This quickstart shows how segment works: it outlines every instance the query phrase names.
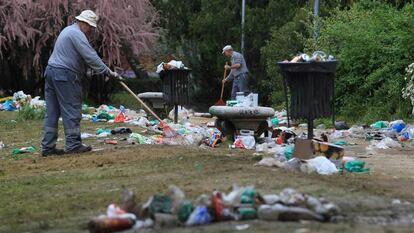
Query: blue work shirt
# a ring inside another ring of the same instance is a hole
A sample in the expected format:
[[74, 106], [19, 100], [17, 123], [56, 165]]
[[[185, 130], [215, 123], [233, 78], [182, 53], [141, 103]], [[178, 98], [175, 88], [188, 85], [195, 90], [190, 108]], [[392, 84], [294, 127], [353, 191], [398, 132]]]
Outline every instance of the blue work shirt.
[[232, 81], [235, 77], [237, 77], [242, 74], [248, 73], [248, 69], [246, 63], [246, 62], [242, 54], [235, 51], [233, 51], [233, 53], [231, 57], [231, 63], [232, 65], [236, 64], [240, 64], [241, 65], [240, 68], [236, 69], [236, 68], [231, 69], [231, 71], [227, 78], [228, 81]]
[[48, 65], [57, 68], [61, 68], [70, 70], [78, 74], [84, 73], [85, 69], [84, 65], [86, 64], [98, 73], [100, 74], [109, 72], [109, 68], [105, 65], [95, 50], [91, 47], [85, 34], [79, 28], [78, 24], [74, 23], [73, 25], [68, 26], [61, 32], [56, 41], [51, 57], [49, 58]]

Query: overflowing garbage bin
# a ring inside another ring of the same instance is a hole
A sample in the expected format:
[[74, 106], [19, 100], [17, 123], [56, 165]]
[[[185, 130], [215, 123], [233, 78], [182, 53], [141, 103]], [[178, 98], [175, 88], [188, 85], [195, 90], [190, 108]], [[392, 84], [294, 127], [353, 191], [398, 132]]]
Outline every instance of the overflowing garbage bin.
[[164, 100], [168, 105], [173, 106], [175, 111], [174, 114], [174, 122], [177, 123], [178, 119], [178, 105], [185, 106], [189, 105], [189, 82], [191, 73], [191, 69], [172, 69], [170, 70], [164, 70], [160, 72], [160, 78], [162, 79], [163, 91], [163, 96]]
[[[318, 118], [334, 116], [334, 95], [336, 68], [337, 61], [333, 61], [307, 62], [279, 62], [278, 64], [281, 70], [283, 77], [283, 81], [285, 92], [288, 119], [306, 119], [308, 123], [308, 139], [313, 139], [313, 123], [314, 119]], [[290, 106], [289, 108], [288, 93], [290, 93]]]

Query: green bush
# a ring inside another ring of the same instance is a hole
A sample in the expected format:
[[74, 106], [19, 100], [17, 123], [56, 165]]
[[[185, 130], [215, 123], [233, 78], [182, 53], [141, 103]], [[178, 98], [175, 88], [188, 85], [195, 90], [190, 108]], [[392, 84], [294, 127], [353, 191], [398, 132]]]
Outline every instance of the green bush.
[[[336, 10], [334, 16], [324, 19], [319, 39], [316, 45], [317, 49], [322, 50], [334, 55], [339, 61], [337, 72], [336, 93], [336, 102], [340, 114], [345, 116], [351, 120], [356, 120], [367, 122], [377, 119], [391, 119], [408, 117], [410, 110], [409, 102], [401, 97], [401, 90], [404, 85], [404, 69], [413, 62], [414, 46], [414, 7], [411, 3], [399, 9], [394, 6], [377, 1], [364, 0], [355, 4], [348, 10]], [[308, 40], [306, 47], [310, 48], [314, 47], [314, 41]]]
[[24, 105], [17, 113], [17, 115], [16, 117], [17, 121], [39, 120], [44, 119], [45, 118], [45, 108], [34, 108], [27, 104], [28, 105]]

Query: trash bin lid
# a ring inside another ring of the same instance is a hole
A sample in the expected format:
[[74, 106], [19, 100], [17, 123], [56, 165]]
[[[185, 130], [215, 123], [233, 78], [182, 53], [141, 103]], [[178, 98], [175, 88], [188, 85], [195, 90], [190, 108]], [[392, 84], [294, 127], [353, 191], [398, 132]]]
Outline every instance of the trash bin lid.
[[279, 67], [281, 68], [282, 72], [311, 72], [330, 73], [336, 73], [336, 69], [337, 61], [335, 60], [332, 61], [314, 62], [278, 62]]

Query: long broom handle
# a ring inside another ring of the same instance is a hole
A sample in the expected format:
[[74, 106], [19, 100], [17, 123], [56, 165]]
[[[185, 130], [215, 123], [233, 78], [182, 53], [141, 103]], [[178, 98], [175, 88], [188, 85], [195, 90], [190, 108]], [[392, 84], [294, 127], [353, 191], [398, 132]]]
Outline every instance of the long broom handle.
[[120, 83], [129, 93], [135, 97], [135, 99], [139, 101], [141, 105], [145, 107], [145, 109], [149, 111], [158, 121], [163, 122], [159, 116], [155, 113], [154, 113], [152, 109], [145, 104], [129, 87], [122, 81], [120, 81]]
[[[224, 82], [222, 82], [221, 96], [220, 99], [224, 98], [223, 97], [224, 91]], [[227, 69], [224, 69], [223, 81], [226, 77]], [[228, 65], [227, 61], [225, 65]]]

